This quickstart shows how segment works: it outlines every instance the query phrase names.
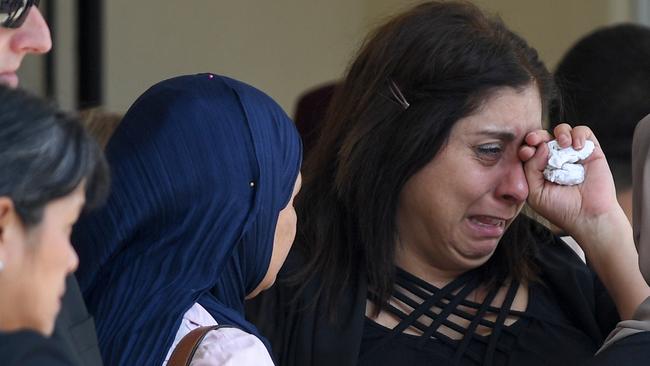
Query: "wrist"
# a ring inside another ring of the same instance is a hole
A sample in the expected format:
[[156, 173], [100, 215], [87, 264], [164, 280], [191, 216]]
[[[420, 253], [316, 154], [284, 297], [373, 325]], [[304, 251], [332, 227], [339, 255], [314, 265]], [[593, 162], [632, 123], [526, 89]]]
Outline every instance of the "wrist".
[[629, 246], [637, 256], [634, 246], [632, 228], [623, 210], [618, 205], [617, 208], [611, 211], [592, 218], [585, 218], [576, 223], [575, 228], [568, 232], [580, 245], [591, 262], [595, 261], [601, 256], [608, 257], [612, 251], [619, 251], [624, 247]]
[[622, 319], [630, 319], [640, 303], [650, 295], [650, 288], [641, 275], [638, 263], [638, 256], [633, 239], [632, 227], [621, 209], [600, 216], [581, 224], [580, 228], [573, 235], [585, 252], [587, 260], [605, 286], [615, 302]]

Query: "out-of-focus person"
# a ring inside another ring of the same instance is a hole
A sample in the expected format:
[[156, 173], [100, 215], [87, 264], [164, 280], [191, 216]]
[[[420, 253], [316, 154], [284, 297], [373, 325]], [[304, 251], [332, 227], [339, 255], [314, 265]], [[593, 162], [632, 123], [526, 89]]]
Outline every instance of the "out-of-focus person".
[[561, 102], [554, 105], [550, 112], [551, 129], [564, 121], [574, 121], [588, 126], [598, 137], [613, 175], [617, 192], [617, 198], [628, 218], [632, 223], [632, 181], [631, 152], [634, 129], [638, 122], [650, 112], [650, 28], [636, 24], [621, 24], [597, 29], [585, 36], [569, 49], [557, 66], [554, 76], [559, 89]]
[[68, 356], [69, 351], [63, 338], [51, 338], [66, 290], [66, 278], [77, 268], [78, 258], [70, 242], [71, 229], [83, 208], [93, 206], [101, 201], [107, 190], [108, 171], [100, 148], [86, 133], [79, 121], [62, 113], [45, 102], [22, 91], [0, 86], [0, 294], [0, 357], [3, 365], [76, 365]]

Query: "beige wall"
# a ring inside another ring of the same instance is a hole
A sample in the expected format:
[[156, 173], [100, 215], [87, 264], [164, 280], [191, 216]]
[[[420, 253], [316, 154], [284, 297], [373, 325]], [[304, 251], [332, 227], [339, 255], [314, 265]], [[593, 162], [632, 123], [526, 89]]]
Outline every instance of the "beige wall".
[[610, 2], [624, 3], [624, 1], [616, 0], [547, 0], [543, 1], [523, 0], [478, 0], [475, 2], [488, 11], [499, 15], [509, 27], [519, 34], [538, 50], [539, 54], [550, 69], [554, 68], [557, 63], [567, 49], [579, 38], [593, 29], [610, 23], [614, 16], [609, 13], [615, 9], [610, 7]]
[[[105, 46], [105, 106], [110, 111], [123, 112], [148, 87], [159, 80], [180, 74], [209, 71], [231, 76], [252, 84], [265, 91], [278, 101], [288, 113], [292, 115], [296, 97], [306, 89], [341, 76], [367, 32], [386, 20], [389, 16], [420, 2], [414, 0], [207, 0], [105, 0], [106, 13]], [[543, 60], [553, 68], [566, 49], [580, 37], [596, 27], [618, 21], [633, 19], [633, 0], [474, 0], [477, 4], [489, 12], [499, 14], [507, 24], [537, 48]], [[63, 0], [63, 19], [59, 19], [61, 30], [55, 44], [59, 49], [57, 72], [59, 76], [57, 94], [65, 107], [72, 108], [74, 93], [74, 58], [72, 34], [69, 30], [73, 11], [69, 7], [75, 1]], [[35, 90], [42, 90], [41, 78], [42, 66], [38, 57], [32, 57], [22, 72], [26, 87]]]
[[[184, 8], [175, 0], [112, 0], [107, 2], [106, 104], [109, 110], [124, 111], [138, 95], [154, 82], [177, 74], [210, 71], [232, 76], [253, 84], [271, 95], [291, 114], [297, 97], [305, 89], [340, 76], [367, 32], [396, 12], [419, 2], [412, 0], [349, 0], [307, 1], [303, 0], [245, 1], [190, 0]], [[476, 0], [478, 4], [489, 12], [498, 13], [504, 21], [536, 47], [549, 66], [553, 67], [566, 49], [579, 37], [595, 27], [628, 17], [625, 0]], [[142, 18], [147, 18], [147, 27], [142, 27]]]
[[[120, 111], [126, 109], [139, 94], [156, 81], [179, 74], [209, 71], [230, 76], [255, 85], [275, 98], [290, 113], [294, 99], [299, 92], [318, 83], [339, 77], [358, 42], [362, 26], [363, 4], [357, 1], [343, 0], [313, 1], [289, 0], [261, 1], [245, 1], [194, 0], [182, 2], [186, 7], [179, 7], [177, 0], [111, 0], [106, 2], [108, 22], [107, 34], [106, 101], [108, 109]], [[147, 18], [144, 28], [142, 18]]]
[[[550, 68], [554, 67], [565, 51], [580, 37], [597, 27], [612, 23], [631, 19], [630, 8], [631, 1], [621, 0], [473, 0], [474, 3], [489, 13], [501, 17], [508, 26], [523, 37], [534, 47], [539, 51], [540, 55]], [[366, 24], [371, 26], [377, 24], [389, 14], [422, 2], [413, 0], [366, 0], [367, 5]]]

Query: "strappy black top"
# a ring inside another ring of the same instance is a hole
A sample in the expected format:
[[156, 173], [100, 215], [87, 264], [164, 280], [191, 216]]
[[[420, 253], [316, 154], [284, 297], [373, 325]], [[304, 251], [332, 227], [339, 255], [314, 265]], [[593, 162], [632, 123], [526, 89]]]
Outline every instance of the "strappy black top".
[[[476, 271], [467, 272], [442, 288], [438, 288], [398, 268], [395, 289], [387, 310], [401, 321], [391, 330], [367, 318], [365, 320], [358, 365], [363, 366], [404, 365], [568, 365], [574, 360], [576, 366], [596, 350], [596, 345], [567, 318], [558, 306], [558, 300], [542, 285], [530, 285], [528, 307], [524, 312], [511, 310], [520, 283], [514, 281], [510, 283], [501, 307], [491, 306], [499, 288], [492, 289], [481, 304], [466, 299], [480, 284], [480, 273]], [[514, 319], [514, 323], [506, 325], [507, 318]], [[418, 335], [405, 333], [409, 328]], [[458, 335], [450, 338], [450, 333]]]
[[[433, 313], [416, 319], [421, 323], [415, 335], [392, 331], [365, 318], [368, 288], [363, 272], [356, 273], [340, 297], [336, 299], [336, 317], [333, 322], [327, 315], [327, 302], [313, 302], [320, 288], [319, 278], [307, 282], [303, 291], [298, 292], [298, 287], [303, 285], [287, 281], [296, 271], [304, 269], [305, 260], [300, 253], [292, 250], [274, 286], [249, 303], [248, 315], [271, 342], [277, 366], [436, 365], [481, 365], [485, 362], [494, 365], [557, 365], [580, 366], [592, 360], [595, 353], [618, 320], [616, 308], [601, 284], [575, 253], [559, 238], [553, 235], [544, 227], [525, 217], [521, 218], [531, 224], [535, 249], [533, 262], [539, 269], [540, 282], [528, 285], [528, 304], [526, 310], [517, 314], [507, 309], [507, 318], [517, 320], [509, 325], [496, 326], [503, 307], [495, 308], [486, 307], [481, 313], [487, 314], [481, 317], [476, 316], [483, 305], [474, 303], [461, 295], [462, 289], [471, 283], [471, 278], [465, 278], [440, 289], [432, 287], [427, 290], [427, 284], [417, 285], [417, 279], [405, 280], [402, 272], [399, 279], [402, 289], [415, 288], [405, 293], [417, 305], [429, 300], [426, 306], [411, 308], [403, 303], [396, 307], [409, 314], [416, 308], [424, 315], [430, 304], [439, 304]], [[443, 336], [455, 328], [464, 336], [458, 340]], [[458, 290], [449, 290], [456, 285]], [[615, 364], [627, 364], [623, 361]]]

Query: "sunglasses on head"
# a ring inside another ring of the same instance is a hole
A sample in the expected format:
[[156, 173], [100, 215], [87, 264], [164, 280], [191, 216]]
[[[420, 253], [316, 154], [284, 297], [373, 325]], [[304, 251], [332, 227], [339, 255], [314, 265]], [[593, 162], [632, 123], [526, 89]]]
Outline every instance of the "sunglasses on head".
[[32, 6], [38, 7], [40, 0], [0, 0], [0, 25], [5, 28], [19, 28], [24, 22], [27, 17]]

